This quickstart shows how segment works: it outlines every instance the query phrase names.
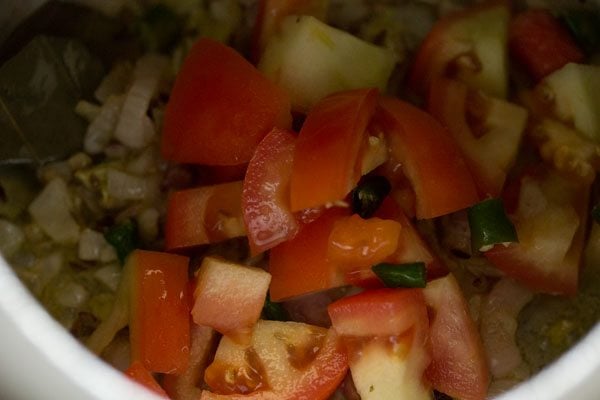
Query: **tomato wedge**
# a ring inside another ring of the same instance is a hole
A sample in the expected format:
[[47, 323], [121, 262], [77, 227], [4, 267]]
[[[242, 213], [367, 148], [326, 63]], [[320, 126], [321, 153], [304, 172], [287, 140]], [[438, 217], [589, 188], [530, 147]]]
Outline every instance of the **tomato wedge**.
[[432, 384], [434, 388], [450, 396], [466, 400], [482, 400], [486, 398], [490, 376], [484, 349], [477, 327], [469, 314], [469, 307], [455, 278], [451, 274], [445, 277], [429, 282], [424, 290], [425, 300], [430, 310], [430, 324], [429, 337], [432, 353], [432, 360], [426, 371], [426, 375]]
[[412, 399], [431, 399], [431, 390], [423, 378], [423, 373], [429, 362], [427, 311], [422, 291], [418, 289], [379, 289], [367, 291], [341, 299], [327, 306], [333, 328], [341, 336], [347, 352], [353, 380], [357, 390], [363, 400]]
[[187, 366], [189, 358], [190, 336], [190, 298], [188, 288], [188, 269], [189, 259], [183, 256], [159, 252], [140, 250], [134, 250], [128, 258], [127, 263], [131, 263], [132, 279], [130, 321], [130, 337], [132, 361], [140, 361], [149, 372], [172, 373], [182, 373]]
[[[420, 332], [425, 333], [428, 325], [427, 316], [422, 289], [376, 289], [365, 291], [356, 295], [345, 297], [329, 305], [328, 310], [334, 328], [339, 335], [356, 337], [375, 336], [384, 336], [399, 335], [416, 326]], [[423, 344], [426, 340], [426, 335], [421, 338]]]
[[333, 94], [320, 101], [309, 113], [299, 134], [296, 145], [291, 181], [291, 211], [297, 211], [343, 200], [360, 178], [359, 152], [366, 141], [367, 126], [375, 110], [378, 93], [377, 89], [360, 89]]
[[349, 210], [341, 208], [328, 209], [314, 221], [301, 227], [297, 235], [292, 239], [282, 243], [270, 250], [269, 271], [272, 276], [270, 288], [271, 300], [278, 301], [299, 295], [345, 285], [343, 275], [339, 272], [337, 264], [327, 258], [329, 237], [336, 222], [349, 214]]
[[216, 41], [202, 37], [191, 49], [178, 75], [165, 111], [161, 150], [163, 158], [177, 162], [216, 165], [238, 165], [249, 161], [260, 140], [274, 127], [290, 128], [291, 124], [291, 106], [287, 94], [266, 78], [253, 66], [234, 50]]
[[467, 83], [469, 87], [481, 90], [490, 95], [505, 99], [508, 89], [508, 63], [507, 48], [510, 11], [508, 0], [492, 0], [480, 3], [441, 18], [434, 25], [421, 45], [409, 75], [409, 87], [418, 94], [426, 95], [432, 80], [438, 77], [452, 77]]
[[242, 181], [227, 183], [182, 190], [172, 193], [168, 201], [165, 229], [165, 246], [167, 250], [179, 250], [205, 244], [218, 242], [228, 239], [245, 235], [244, 223], [242, 217], [241, 201], [242, 189]]
[[549, 74], [571, 62], [580, 64], [584, 59], [585, 55], [570, 35], [568, 31], [549, 11], [541, 9], [531, 9], [520, 13], [511, 21], [509, 32], [509, 43], [511, 52], [514, 56], [527, 70], [537, 82]]
[[273, 129], [261, 142], [257, 148], [249, 164], [243, 184], [242, 199], [242, 209], [251, 252], [255, 255], [291, 238], [297, 233], [298, 229], [296, 218], [290, 210], [289, 201], [289, 188], [296, 138], [293, 133], [285, 130]]
[[430, 115], [414, 106], [396, 98], [381, 96], [375, 122], [387, 136], [390, 149], [390, 156], [404, 168], [405, 175], [411, 183], [416, 195], [416, 216], [420, 219], [432, 218], [463, 209], [477, 202], [479, 198], [475, 184], [461, 153], [456, 143], [444, 127]]
[[590, 188], [589, 184], [566, 178], [545, 165], [523, 175], [513, 191], [518, 194], [515, 210], [508, 210], [516, 229], [519, 243], [513, 243], [508, 246], [498, 245], [484, 253], [493, 264], [514, 279], [533, 291], [555, 294], [571, 295], [576, 294], [585, 233]]
[[484, 197], [496, 197], [500, 194], [509, 170], [515, 162], [527, 121], [527, 112], [524, 108], [505, 101], [487, 96], [480, 92], [469, 89], [463, 82], [443, 78], [439, 78], [432, 81], [429, 94], [428, 107], [429, 112], [445, 126], [453, 137], [463, 153], [468, 166], [475, 180], [480, 193]]
[[344, 378], [348, 368], [347, 358], [334, 331], [319, 327], [295, 322], [265, 321], [261, 320], [256, 324], [250, 345], [240, 345], [226, 337], [221, 340], [213, 362], [205, 371], [205, 381], [213, 392], [203, 391], [200, 400], [241, 400], [245, 399], [268, 400], [298, 400], [302, 399], [325, 400], [334, 392]]
[[324, 21], [328, 7], [328, 0], [260, 0], [258, 6], [258, 10], [252, 38], [252, 57], [255, 63], [258, 61], [271, 35], [278, 30], [282, 21], [286, 16], [293, 15], [310, 15]]

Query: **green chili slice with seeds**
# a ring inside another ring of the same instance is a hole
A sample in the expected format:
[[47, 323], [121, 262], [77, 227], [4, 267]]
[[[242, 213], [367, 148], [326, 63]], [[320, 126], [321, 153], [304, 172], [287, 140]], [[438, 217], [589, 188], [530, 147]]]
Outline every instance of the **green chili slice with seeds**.
[[471, 207], [468, 211], [468, 217], [471, 234], [471, 243], [473, 249], [484, 252], [490, 249], [496, 244], [505, 244], [514, 242], [518, 242], [516, 230], [514, 226], [506, 214], [502, 200], [498, 198], [492, 198], [483, 201]]
[[382, 280], [386, 287], [395, 288], [403, 287], [404, 288], [424, 288], [426, 285], [426, 270], [425, 263], [421, 262], [417, 262], [413, 263], [400, 264], [382, 263], [372, 266], [372, 271], [376, 274], [378, 278]]

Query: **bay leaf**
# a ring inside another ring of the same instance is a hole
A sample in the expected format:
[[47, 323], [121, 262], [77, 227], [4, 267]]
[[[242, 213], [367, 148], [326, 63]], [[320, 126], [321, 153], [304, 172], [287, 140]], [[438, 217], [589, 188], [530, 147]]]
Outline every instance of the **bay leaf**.
[[0, 163], [40, 163], [63, 158], [81, 149], [83, 138], [87, 123], [74, 112], [75, 106], [79, 100], [90, 96], [104, 74], [102, 63], [77, 40], [45, 36], [37, 36], [17, 54], [0, 67]]

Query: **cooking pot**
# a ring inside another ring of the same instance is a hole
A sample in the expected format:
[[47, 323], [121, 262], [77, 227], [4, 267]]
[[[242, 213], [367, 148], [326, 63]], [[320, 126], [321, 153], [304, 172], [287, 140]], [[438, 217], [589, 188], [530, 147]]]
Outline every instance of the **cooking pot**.
[[[129, 380], [120, 373], [89, 352], [61, 326], [51, 318], [21, 283], [5, 260], [0, 255], [0, 398], [4, 400], [23, 399], [31, 400], [38, 399], [119, 400], [129, 399], [146, 400], [156, 400], [161, 398]], [[590, 400], [600, 398], [600, 325], [598, 325], [581, 341], [557, 361], [529, 380], [496, 399], [500, 400], [565, 400], [569, 399]], [[30, 13], [43, 4], [46, 0], [3, 0], [0, 4], [0, 44], [5, 38]], [[110, 6], [119, 2], [100, 0], [83, 0], [82, 3], [96, 3], [109, 11]]]

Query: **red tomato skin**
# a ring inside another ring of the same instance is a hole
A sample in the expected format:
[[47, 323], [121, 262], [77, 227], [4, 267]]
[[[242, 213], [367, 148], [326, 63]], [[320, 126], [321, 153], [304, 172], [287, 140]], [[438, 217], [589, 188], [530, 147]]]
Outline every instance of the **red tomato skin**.
[[332, 321], [332, 325], [340, 336], [362, 337], [377, 336], [392, 336], [401, 334], [414, 327], [418, 328], [416, 332], [423, 334], [420, 341], [425, 342], [425, 333], [428, 325], [427, 312], [422, 289], [395, 289], [383, 288], [379, 289], [367, 290], [356, 295], [345, 297], [332, 303], [328, 307], [328, 312]]
[[[527, 288], [536, 292], [575, 296], [578, 286], [577, 273], [573, 273], [574, 266], [570, 263], [565, 266], [566, 272], [561, 276], [544, 276], [535, 260], [529, 259], [518, 244], [512, 244], [506, 247], [500, 246], [496, 246], [485, 254], [486, 258], [493, 264], [507, 275], [526, 286]], [[579, 266], [575, 266], [577, 270]]]
[[348, 210], [340, 208], [333, 208], [326, 211], [314, 221], [301, 227], [297, 235], [292, 239], [282, 243], [270, 250], [269, 271], [272, 276], [270, 288], [270, 296], [273, 301], [279, 301], [299, 295], [344, 285], [343, 276], [339, 273], [337, 265], [329, 260], [327, 256], [329, 236], [336, 221], [348, 215]]
[[542, 9], [531, 9], [518, 14], [510, 24], [509, 33], [509, 43], [510, 49], [515, 58], [522, 64], [533, 78], [538, 81], [570, 62], [579, 63], [583, 61], [585, 56], [569, 33], [551, 13]]
[[468, 8], [454, 13], [442, 19], [438, 20], [422, 43], [409, 73], [408, 82], [408, 87], [415, 93], [424, 95], [428, 92], [431, 81], [436, 78], [448, 75], [449, 62], [462, 53], [469, 50], [469, 43], [461, 43], [460, 37], [456, 38], [449, 37], [449, 33], [455, 25], [460, 24], [462, 20], [468, 19], [472, 16], [487, 9], [498, 7], [505, 7], [509, 8], [510, 0], [492, 0], [479, 3]]
[[357, 162], [366, 133], [367, 126], [375, 110], [378, 93], [377, 89], [357, 89], [333, 94], [320, 101], [309, 113], [297, 138], [291, 181], [291, 208], [293, 212], [343, 200], [360, 179], [360, 172]]
[[327, 0], [260, 0], [258, 4], [257, 16], [253, 31], [251, 52], [254, 63], [258, 61], [271, 36], [278, 31], [281, 21], [286, 17], [290, 15], [310, 15], [322, 20], [326, 17], [328, 2]]
[[490, 376], [484, 349], [477, 327], [471, 317], [468, 305], [455, 278], [451, 275], [447, 275], [428, 284], [424, 291], [426, 304], [431, 310], [429, 328], [432, 359], [426, 371], [426, 376], [436, 389], [453, 397], [468, 400], [485, 400], [487, 392]]
[[318, 354], [315, 360], [307, 366], [307, 370], [300, 380], [286, 382], [288, 386], [287, 390], [276, 391], [268, 389], [255, 391], [247, 394], [218, 394], [204, 390], [199, 400], [327, 400], [339, 386], [348, 372], [348, 359], [338, 336], [331, 329], [327, 335], [325, 345]]
[[214, 243], [231, 238], [230, 234], [222, 229], [220, 221], [220, 215], [225, 215], [230, 218], [239, 218], [241, 224], [242, 216], [241, 202], [242, 186], [242, 181], [232, 182], [177, 191], [171, 194], [168, 201], [165, 229], [165, 248], [169, 251], [181, 250], [205, 244]]
[[193, 46], [178, 75], [165, 111], [161, 150], [162, 155], [165, 159], [183, 163], [218, 165], [238, 165], [249, 161], [260, 140], [274, 127], [290, 128], [291, 124], [291, 108], [289, 99], [286, 93], [261, 75], [259, 71], [234, 50], [212, 39], [202, 38]]
[[158, 395], [167, 398], [169, 398], [164, 390], [158, 383], [153, 376], [144, 366], [140, 361], [134, 361], [128, 368], [125, 372], [127, 376], [136, 382], [144, 386]]
[[472, 176], [457, 145], [443, 126], [429, 114], [399, 99], [383, 96], [379, 100], [379, 109], [376, 118], [378, 124], [387, 135], [391, 156], [403, 166], [406, 176], [411, 183], [416, 195], [416, 215], [418, 219], [433, 218], [466, 208], [478, 202], [479, 196]]
[[298, 231], [298, 224], [294, 215], [290, 210], [289, 199], [289, 188], [296, 138], [292, 132], [278, 129], [274, 129], [263, 139], [257, 148], [249, 164], [243, 184], [242, 197], [242, 209], [251, 252], [254, 255], [258, 254], [294, 237]]
[[129, 257], [127, 263], [133, 263], [130, 320], [130, 336], [132, 360], [141, 362], [149, 372], [166, 373], [180, 373], [184, 371], [189, 361], [190, 333], [190, 298], [188, 280], [188, 269], [189, 259], [183, 256], [152, 251], [136, 250]]
[[[461, 138], [467, 138], [464, 140], [469, 140], [469, 135], [474, 137], [466, 119], [466, 104], [468, 92], [467, 86], [459, 82], [453, 81], [443, 78], [439, 78], [434, 80], [430, 88], [428, 106], [429, 112], [434, 116], [447, 128], [449, 133], [460, 143]], [[504, 184], [505, 176], [497, 170], [486, 165], [479, 165], [475, 159], [469, 159], [468, 155], [464, 153], [466, 161], [469, 167], [480, 194], [485, 197], [486, 196], [497, 197], [500, 193]]]

